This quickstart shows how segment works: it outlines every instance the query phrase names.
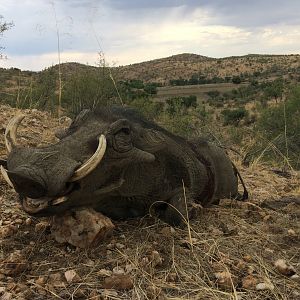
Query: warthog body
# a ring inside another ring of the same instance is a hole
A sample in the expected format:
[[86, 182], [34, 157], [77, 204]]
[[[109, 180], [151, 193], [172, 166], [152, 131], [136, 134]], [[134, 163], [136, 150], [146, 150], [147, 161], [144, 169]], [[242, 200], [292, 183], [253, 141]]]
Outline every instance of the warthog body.
[[[186, 211], [192, 207], [192, 203], [198, 203], [205, 206], [215, 203], [221, 198], [238, 196], [238, 183], [236, 170], [222, 149], [202, 139], [188, 140], [172, 134], [159, 126], [146, 120], [132, 109], [115, 107], [99, 109], [95, 112], [85, 110], [79, 114], [68, 129], [60, 133], [60, 141], [53, 145], [41, 148], [31, 148], [21, 147], [16, 144], [15, 133], [6, 132], [6, 138], [9, 152], [6, 175], [20, 196], [24, 210], [33, 215], [42, 216], [58, 214], [76, 206], [90, 206], [112, 218], [126, 218], [146, 215], [150, 212], [155, 214], [170, 224], [179, 224], [186, 215]], [[91, 164], [84, 170], [77, 171], [85, 164]], [[85, 174], [78, 175], [81, 171]]]

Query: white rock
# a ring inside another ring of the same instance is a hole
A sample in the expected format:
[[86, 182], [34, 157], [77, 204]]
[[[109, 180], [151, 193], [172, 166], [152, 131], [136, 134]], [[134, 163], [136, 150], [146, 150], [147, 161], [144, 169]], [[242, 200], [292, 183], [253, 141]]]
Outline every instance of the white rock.
[[274, 285], [271, 283], [267, 283], [263, 282], [265, 283], [260, 283], [256, 285], [256, 290], [274, 290]]
[[69, 270], [64, 273], [66, 279], [68, 283], [77, 282], [81, 279], [80, 278], [78, 274], [77, 274], [75, 270]]

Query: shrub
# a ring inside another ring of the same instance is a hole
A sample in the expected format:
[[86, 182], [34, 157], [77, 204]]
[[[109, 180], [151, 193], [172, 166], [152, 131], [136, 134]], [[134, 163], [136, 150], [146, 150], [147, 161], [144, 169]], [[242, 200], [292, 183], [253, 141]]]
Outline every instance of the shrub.
[[242, 81], [240, 77], [238, 76], [233, 76], [232, 81], [234, 84], [240, 84]]
[[247, 116], [248, 116], [248, 113], [246, 109], [244, 108], [237, 108], [239, 109], [234, 109], [232, 110], [226, 109], [222, 111], [222, 113], [224, 121], [224, 125], [233, 125], [237, 126], [241, 120]]
[[[268, 141], [272, 141], [276, 148], [289, 159], [292, 166], [299, 168], [300, 166], [299, 156], [300, 150], [300, 85], [291, 90], [290, 94], [289, 94], [285, 103], [280, 103], [278, 106], [262, 110], [261, 116], [258, 121], [257, 129]], [[275, 153], [269, 153], [272, 157]]]

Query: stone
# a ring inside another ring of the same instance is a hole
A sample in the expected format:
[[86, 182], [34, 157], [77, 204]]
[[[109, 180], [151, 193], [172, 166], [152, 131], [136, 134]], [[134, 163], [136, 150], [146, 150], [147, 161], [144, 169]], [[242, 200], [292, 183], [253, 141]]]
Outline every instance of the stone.
[[286, 276], [292, 276], [296, 274], [296, 271], [294, 267], [290, 265], [287, 264], [285, 260], [281, 259], [277, 259], [274, 264], [278, 272]]
[[67, 282], [70, 283], [74, 282], [78, 282], [80, 281], [80, 277], [75, 270], [69, 270], [64, 273], [64, 274]]
[[113, 275], [110, 277], [105, 278], [104, 283], [104, 285], [103, 285], [105, 289], [125, 290], [128, 290], [133, 288], [133, 281], [130, 275], [126, 274], [127, 275], [122, 274], [124, 275]]
[[61, 216], [54, 216], [52, 220], [51, 228], [51, 232], [56, 241], [60, 243], [68, 243], [72, 245], [77, 247], [82, 248], [94, 247], [100, 244], [103, 240], [111, 235], [115, 227], [109, 218], [91, 208], [83, 208], [81, 209], [68, 211], [67, 213]]

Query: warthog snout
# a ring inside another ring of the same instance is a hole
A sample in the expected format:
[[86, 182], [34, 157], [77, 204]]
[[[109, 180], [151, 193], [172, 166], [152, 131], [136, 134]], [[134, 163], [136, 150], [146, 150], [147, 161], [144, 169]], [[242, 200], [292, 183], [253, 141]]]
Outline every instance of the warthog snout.
[[35, 199], [38, 198], [43, 197], [45, 196], [47, 192], [47, 188], [45, 183], [42, 177], [34, 172], [34, 171], [30, 169], [25, 166], [21, 166], [19, 167], [13, 171], [8, 171], [7, 173], [9, 178], [13, 184], [17, 192], [22, 195], [28, 197]]

